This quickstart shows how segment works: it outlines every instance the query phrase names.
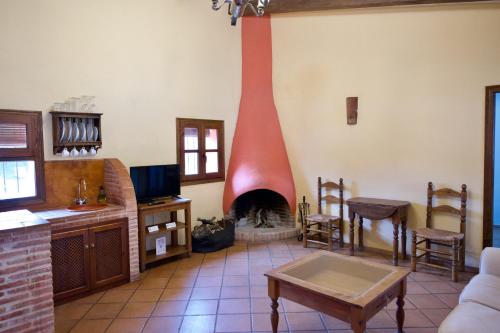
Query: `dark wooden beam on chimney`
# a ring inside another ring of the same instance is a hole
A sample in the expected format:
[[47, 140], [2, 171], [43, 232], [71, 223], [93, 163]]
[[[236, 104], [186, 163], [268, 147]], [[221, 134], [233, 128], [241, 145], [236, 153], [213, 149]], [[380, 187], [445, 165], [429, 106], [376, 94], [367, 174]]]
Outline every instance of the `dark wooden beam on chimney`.
[[[465, 3], [492, 2], [489, 0], [271, 0], [265, 11], [266, 14], [271, 14], [295, 12], [301, 12], [316, 11], [340, 9], [366, 8], [373, 7], [401, 6], [414, 5], [444, 4], [457, 3]], [[253, 15], [253, 13], [248, 9], [244, 15]]]

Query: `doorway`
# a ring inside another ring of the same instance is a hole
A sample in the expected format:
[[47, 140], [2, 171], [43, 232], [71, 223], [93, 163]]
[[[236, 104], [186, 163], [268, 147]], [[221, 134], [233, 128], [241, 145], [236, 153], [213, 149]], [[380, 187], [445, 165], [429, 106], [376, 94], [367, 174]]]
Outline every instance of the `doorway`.
[[484, 188], [483, 226], [483, 247], [491, 246], [500, 247], [500, 85], [486, 87], [485, 134]]

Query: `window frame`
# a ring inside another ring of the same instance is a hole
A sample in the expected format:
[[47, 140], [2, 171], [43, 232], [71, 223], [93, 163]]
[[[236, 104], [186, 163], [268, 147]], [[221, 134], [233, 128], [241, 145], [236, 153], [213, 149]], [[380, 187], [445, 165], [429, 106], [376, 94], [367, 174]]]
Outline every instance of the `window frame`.
[[[181, 186], [225, 181], [224, 130], [224, 120], [195, 119], [191, 118], [176, 118], [177, 146], [177, 162], [180, 166], [181, 178]], [[184, 150], [184, 128], [198, 128], [198, 150]], [[198, 174], [194, 175], [185, 175], [185, 153], [198, 152]], [[206, 173], [206, 152], [218, 152], [218, 166], [219, 168], [217, 173]], [[205, 129], [217, 129], [217, 149], [205, 149]]]
[[43, 122], [41, 111], [32, 111], [14, 110], [0, 109], [0, 122], [9, 122], [26, 124], [26, 138], [27, 148], [0, 148], [0, 162], [9, 161], [16, 161], [33, 160], [35, 163], [35, 181], [36, 195], [30, 197], [6, 199], [0, 200], [0, 210], [3, 211], [10, 209], [23, 208], [30, 205], [40, 204], [45, 202], [45, 187], [44, 164]]

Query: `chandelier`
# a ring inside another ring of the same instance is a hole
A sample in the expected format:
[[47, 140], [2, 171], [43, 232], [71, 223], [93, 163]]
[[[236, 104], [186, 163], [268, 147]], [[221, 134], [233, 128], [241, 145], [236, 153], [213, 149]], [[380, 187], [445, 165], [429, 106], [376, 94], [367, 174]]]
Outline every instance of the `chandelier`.
[[253, 13], [257, 16], [262, 16], [264, 13], [264, 9], [268, 4], [272, 0], [220, 0], [223, 2], [219, 4], [219, 0], [212, 0], [212, 9], [216, 11], [220, 9], [226, 4], [228, 4], [228, 13], [231, 17], [231, 25], [235, 26], [237, 22], [237, 19], [243, 16], [247, 8], [250, 8]]

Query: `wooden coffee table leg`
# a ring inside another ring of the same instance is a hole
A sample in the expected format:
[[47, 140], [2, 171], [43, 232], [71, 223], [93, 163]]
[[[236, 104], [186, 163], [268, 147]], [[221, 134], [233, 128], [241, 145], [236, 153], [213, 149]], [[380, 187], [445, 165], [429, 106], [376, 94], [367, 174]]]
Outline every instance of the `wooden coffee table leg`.
[[352, 309], [351, 316], [351, 328], [354, 333], [365, 333], [366, 327], [366, 323], [362, 310], [358, 309]]
[[403, 280], [401, 283], [400, 291], [397, 298], [396, 305], [397, 303], [396, 320], [397, 318], [398, 333], [404, 333], [403, 331], [404, 319], [405, 319], [404, 306], [405, 302], [404, 299], [406, 292], [406, 280]]
[[277, 333], [278, 329], [279, 319], [278, 306], [279, 306], [278, 302], [279, 294], [279, 282], [273, 279], [269, 278], [268, 279], [268, 294], [271, 299], [271, 305], [272, 311], [270, 316], [272, 328], [272, 333]]
[[393, 259], [393, 264], [394, 266], [398, 266], [398, 260], [399, 252], [398, 254], [399, 232], [399, 222], [398, 224], [396, 220], [393, 220], [393, 255], [392, 253]]
[[278, 329], [279, 319], [279, 315], [278, 310], [277, 310], [279, 305], [278, 303], [278, 299], [276, 298], [277, 299], [272, 299], [271, 307], [272, 309], [271, 317], [272, 331], [273, 333], [277, 333]]

